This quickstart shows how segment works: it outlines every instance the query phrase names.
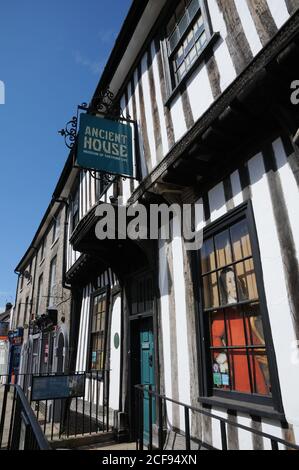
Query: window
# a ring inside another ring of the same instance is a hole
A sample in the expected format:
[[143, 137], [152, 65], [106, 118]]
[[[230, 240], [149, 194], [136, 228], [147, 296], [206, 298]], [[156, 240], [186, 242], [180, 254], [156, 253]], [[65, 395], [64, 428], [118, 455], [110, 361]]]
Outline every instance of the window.
[[39, 315], [41, 314], [41, 310], [40, 312], [41, 306], [42, 295], [43, 285], [43, 274], [41, 274], [38, 281], [37, 299], [36, 302], [36, 314]]
[[32, 259], [28, 268], [28, 272], [29, 274], [27, 280], [27, 284], [30, 284], [32, 280]]
[[43, 238], [41, 242], [40, 248], [40, 252], [39, 261], [41, 263], [43, 261], [44, 257], [45, 242], [45, 238]]
[[60, 215], [56, 215], [58, 216], [54, 218], [53, 228], [52, 237], [52, 244], [59, 238], [60, 232]]
[[270, 403], [273, 391], [270, 370], [270, 364], [267, 352], [267, 342], [265, 338], [265, 308], [260, 300], [261, 278], [257, 283], [256, 261], [253, 251], [252, 238], [245, 210], [238, 216], [207, 230], [202, 248], [200, 252], [201, 296], [202, 302], [202, 325], [206, 334], [205, 343], [207, 383], [210, 389], [209, 394], [221, 396], [234, 394], [239, 397], [246, 396], [255, 397]]
[[71, 227], [72, 231], [75, 229], [79, 221], [79, 187], [78, 187], [74, 194], [72, 204], [72, 214]]
[[15, 327], [17, 328], [19, 325], [21, 310], [21, 301], [18, 306], [17, 316], [16, 321]]
[[20, 276], [20, 293], [22, 291], [24, 282], [24, 276], [22, 273]]
[[57, 298], [57, 292], [56, 273], [56, 269], [57, 259], [56, 257], [51, 261], [50, 270], [50, 275], [49, 290], [48, 303], [48, 307], [51, 307], [55, 305]]
[[28, 309], [29, 305], [29, 297], [26, 297], [25, 305], [24, 318], [24, 326], [27, 322]]
[[53, 352], [53, 335], [49, 332], [47, 333], [43, 333], [42, 338], [41, 353], [41, 357], [40, 372], [46, 374], [48, 374], [52, 372]]
[[90, 347], [90, 370], [102, 371], [105, 366], [105, 345], [107, 325], [107, 309], [108, 305], [107, 298], [107, 291], [93, 297], [92, 306], [91, 330]]
[[210, 37], [209, 29], [205, 17], [205, 13], [202, 0], [180, 0], [167, 26], [166, 32], [167, 36], [166, 40], [172, 86], [174, 88], [178, 85], [200, 55], [203, 49], [206, 45]]

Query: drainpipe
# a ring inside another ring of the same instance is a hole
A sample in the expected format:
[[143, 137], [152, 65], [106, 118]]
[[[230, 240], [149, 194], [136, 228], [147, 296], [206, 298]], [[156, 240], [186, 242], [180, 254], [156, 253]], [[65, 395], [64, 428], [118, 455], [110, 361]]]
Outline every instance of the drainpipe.
[[[35, 260], [34, 275], [31, 281], [32, 283], [32, 290], [31, 299], [30, 316], [30, 320], [32, 316], [33, 307], [34, 295], [36, 276], [37, 266], [38, 253], [38, 249], [37, 248], [33, 246], [32, 249], [34, 250], [36, 257], [35, 255]], [[29, 323], [28, 321], [28, 325], [29, 327]]]
[[67, 364], [67, 368], [69, 369], [70, 363], [70, 357], [71, 341], [70, 341], [72, 329], [73, 320], [72, 315], [73, 307], [72, 309], [73, 303], [73, 299], [72, 286], [66, 283], [67, 259], [67, 254], [68, 232], [68, 227], [69, 225], [68, 220], [68, 216], [69, 202], [64, 198], [55, 198], [53, 195], [53, 202], [57, 202], [65, 205], [65, 214], [64, 229], [63, 252], [63, 263], [62, 284], [63, 288], [69, 290], [71, 293], [70, 321], [69, 330], [69, 337], [68, 341], [69, 345], [69, 350], [68, 357], [65, 358], [65, 363]]
[[18, 276], [17, 283], [15, 299], [15, 303], [13, 309], [13, 317], [11, 319], [10, 324], [10, 328], [12, 331], [13, 327], [14, 317], [16, 310], [17, 305], [17, 301], [19, 289], [20, 279], [21, 273], [15, 270], [14, 273]]

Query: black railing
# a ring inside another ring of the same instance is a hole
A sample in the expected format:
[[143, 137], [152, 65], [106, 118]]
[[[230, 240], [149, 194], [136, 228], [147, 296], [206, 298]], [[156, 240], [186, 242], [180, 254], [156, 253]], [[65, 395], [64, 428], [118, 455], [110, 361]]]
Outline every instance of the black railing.
[[[234, 429], [241, 430], [269, 441], [271, 445], [271, 450], [280, 450], [281, 446], [288, 450], [299, 450], [299, 446], [286, 441], [280, 438], [249, 427], [216, 415], [206, 410], [193, 407], [172, 399], [153, 391], [151, 386], [135, 385], [136, 409], [137, 409], [135, 426], [136, 432], [136, 450], [142, 450], [146, 447], [150, 450], [156, 449], [163, 450], [167, 448], [167, 435], [172, 431], [181, 438], [180, 448], [184, 447], [187, 451], [193, 449], [228, 450], [229, 446], [227, 432], [229, 426]], [[210, 442], [205, 442], [204, 437], [191, 432], [190, 420], [190, 416], [197, 419], [205, 417], [218, 422], [221, 441], [221, 449], [213, 448]], [[184, 426], [179, 429], [167, 420], [167, 404], [177, 407], [177, 411], [182, 410]], [[153, 424], [157, 430], [155, 437], [153, 431]], [[156, 419], [152, 420], [155, 413], [157, 415]]]
[[[22, 390], [44, 434], [49, 441], [55, 441], [74, 437], [82, 435], [107, 432], [112, 430], [113, 417], [113, 413], [109, 406], [109, 383], [110, 375], [108, 370], [102, 371], [78, 372], [63, 374], [20, 374], [14, 379]], [[83, 375], [84, 391], [78, 396], [66, 398], [48, 397], [45, 399], [34, 399], [32, 388], [34, 378], [46, 377], [66, 377], [76, 375]], [[10, 406], [6, 408], [5, 426], [2, 426], [2, 437], [4, 429], [8, 429], [9, 411], [7, 410], [12, 408], [13, 396], [11, 391], [6, 394], [0, 393], [0, 408], [2, 398], [8, 402]], [[9, 388], [10, 376], [0, 376], [0, 383], [7, 383], [3, 386]]]
[[[11, 384], [2, 385], [4, 390], [1, 414], [0, 429], [0, 448], [2, 448], [3, 436], [6, 430], [8, 434], [5, 447], [8, 450], [50, 450], [50, 446], [26, 397], [22, 389], [19, 385]], [[9, 398], [9, 393], [12, 393], [12, 398], [10, 411], [7, 415], [7, 410]], [[9, 426], [5, 431], [5, 425], [7, 417], [9, 420]]]

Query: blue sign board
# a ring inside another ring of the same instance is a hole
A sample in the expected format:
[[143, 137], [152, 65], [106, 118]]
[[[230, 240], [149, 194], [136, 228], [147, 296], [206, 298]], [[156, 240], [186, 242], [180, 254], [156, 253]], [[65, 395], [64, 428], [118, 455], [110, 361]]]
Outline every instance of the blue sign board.
[[132, 129], [130, 125], [86, 114], [82, 114], [80, 118], [80, 123], [78, 143], [77, 164], [83, 168], [90, 169], [115, 174], [129, 176], [133, 176]]
[[84, 374], [75, 374], [77, 375], [59, 376], [33, 376], [32, 385], [32, 400], [37, 401], [41, 400], [62, 399], [67, 398], [82, 397], [84, 394]]

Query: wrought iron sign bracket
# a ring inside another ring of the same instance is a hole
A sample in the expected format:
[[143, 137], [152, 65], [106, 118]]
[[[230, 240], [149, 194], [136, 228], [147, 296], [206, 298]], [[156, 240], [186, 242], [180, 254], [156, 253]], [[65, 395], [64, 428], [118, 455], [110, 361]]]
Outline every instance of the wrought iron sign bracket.
[[88, 104], [86, 103], [82, 103], [82, 104], [77, 106], [77, 112], [76, 116], [73, 116], [71, 120], [66, 124], [65, 128], [57, 132], [63, 137], [65, 141], [65, 145], [71, 150], [73, 149], [76, 143], [78, 129], [79, 115], [80, 111], [88, 111]]
[[[65, 144], [71, 151], [76, 149], [77, 142], [79, 119], [81, 112], [85, 112], [92, 115], [101, 116], [106, 119], [127, 123], [134, 126], [135, 134], [135, 139], [138, 134], [137, 129], [137, 122], [129, 116], [125, 117], [119, 105], [115, 105], [114, 96], [112, 92], [108, 89], [100, 93], [98, 97], [93, 98], [91, 104], [83, 103], [77, 106], [77, 114], [66, 124], [65, 128], [59, 131], [59, 134], [65, 139]], [[74, 151], [73, 154], [73, 167], [90, 173], [90, 175], [93, 179], [110, 183], [115, 182], [118, 178], [122, 178], [123, 180], [130, 179], [138, 181], [138, 177], [119, 174], [115, 174], [106, 172], [100, 172], [94, 169], [86, 168], [76, 165], [76, 152]], [[138, 175], [137, 167], [135, 174]]]

